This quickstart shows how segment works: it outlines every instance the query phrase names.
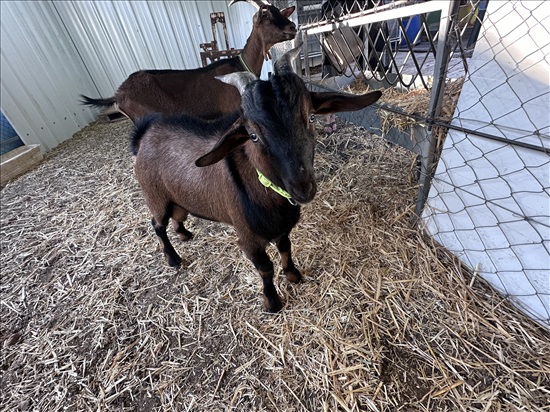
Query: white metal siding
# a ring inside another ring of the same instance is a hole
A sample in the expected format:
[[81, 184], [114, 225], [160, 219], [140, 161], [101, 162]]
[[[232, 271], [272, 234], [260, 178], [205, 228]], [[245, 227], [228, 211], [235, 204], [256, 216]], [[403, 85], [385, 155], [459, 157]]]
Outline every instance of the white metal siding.
[[63, 25], [52, 6], [52, 2], [0, 2], [1, 12], [1, 109], [25, 144], [40, 144], [43, 151], [51, 149], [94, 119], [91, 110], [79, 108], [76, 101], [78, 88], [91, 87], [90, 80], [76, 50], [67, 37]]
[[[252, 18], [257, 9], [246, 3], [238, 3], [228, 8], [228, 1], [111, 1], [1, 1], [1, 108], [25, 144], [39, 143], [44, 151], [49, 150], [95, 119], [97, 112], [79, 105], [78, 95], [82, 93], [94, 97], [109, 97], [132, 72], [141, 69], [187, 69], [201, 66], [198, 44], [213, 41], [209, 13], [223, 11], [227, 19], [230, 47], [243, 48], [252, 28]], [[217, 36], [220, 47], [225, 48], [222, 26], [217, 24]], [[262, 77], [266, 78], [268, 69], [264, 65]]]
[[[256, 10], [249, 4], [235, 4], [229, 11], [226, 1], [104, 1], [100, 2], [71, 1], [54, 4], [65, 23], [69, 34], [80, 53], [94, 83], [95, 88], [91, 90], [83, 90], [84, 94], [107, 97], [112, 95], [121, 83], [133, 72], [143, 69], [191, 69], [201, 66], [199, 44], [213, 41], [209, 14], [213, 12], [224, 12], [227, 19], [230, 47], [243, 48], [252, 28], [252, 17]], [[220, 47], [225, 48], [222, 26], [217, 24], [217, 36]]]

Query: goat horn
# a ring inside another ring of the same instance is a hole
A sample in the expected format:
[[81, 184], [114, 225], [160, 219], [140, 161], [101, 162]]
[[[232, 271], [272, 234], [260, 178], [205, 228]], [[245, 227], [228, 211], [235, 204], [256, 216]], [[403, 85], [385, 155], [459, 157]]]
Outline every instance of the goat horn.
[[295, 48], [288, 51], [275, 62], [274, 66], [274, 70], [275, 74], [280, 73], [287, 71], [294, 72], [292, 64], [297, 57], [299, 57], [301, 51], [302, 45], [301, 41]]
[[265, 1], [259, 0], [231, 0], [229, 4], [229, 6], [230, 6], [238, 2], [246, 2], [252, 5], [258, 9], [263, 5], [269, 5], [269, 3]]
[[236, 72], [223, 75], [219, 76], [215, 76], [215, 78], [227, 84], [233, 85], [238, 89], [240, 94], [242, 95], [246, 86], [251, 82], [258, 79], [255, 75], [249, 72]]

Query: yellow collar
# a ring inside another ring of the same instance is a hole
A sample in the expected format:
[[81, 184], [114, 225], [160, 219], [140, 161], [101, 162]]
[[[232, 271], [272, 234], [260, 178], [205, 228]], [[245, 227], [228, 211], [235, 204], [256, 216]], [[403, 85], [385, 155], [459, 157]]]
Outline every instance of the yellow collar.
[[240, 55], [239, 53], [238, 58], [239, 60], [245, 69], [249, 72], [255, 74], [246, 63], [243, 58], [241, 53]]
[[280, 195], [288, 200], [293, 206], [297, 205], [298, 204], [294, 201], [289, 193], [280, 187], [277, 186], [272, 182], [264, 175], [257, 169], [256, 169], [258, 176], [259, 181], [266, 187], [271, 189]]

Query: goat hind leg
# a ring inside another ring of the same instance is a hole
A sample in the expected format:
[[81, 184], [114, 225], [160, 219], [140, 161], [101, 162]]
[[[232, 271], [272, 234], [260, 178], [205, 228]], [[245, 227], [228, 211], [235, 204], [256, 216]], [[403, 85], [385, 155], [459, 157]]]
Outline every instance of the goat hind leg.
[[168, 217], [160, 220], [160, 223], [153, 217], [151, 222], [156, 233], [160, 240], [162, 245], [164, 254], [168, 263], [172, 267], [178, 267], [181, 265], [182, 261], [181, 257], [177, 253], [170, 242], [167, 235], [166, 229], [168, 221]]
[[298, 283], [302, 280], [302, 276], [300, 272], [295, 266], [291, 256], [291, 243], [287, 233], [276, 240], [276, 245], [280, 254], [282, 263], [283, 270], [288, 281], [292, 283]]
[[174, 206], [172, 213], [172, 225], [180, 240], [185, 241], [191, 240], [193, 236], [192, 232], [188, 231], [184, 226], [183, 222], [187, 219], [188, 211], [178, 206]]

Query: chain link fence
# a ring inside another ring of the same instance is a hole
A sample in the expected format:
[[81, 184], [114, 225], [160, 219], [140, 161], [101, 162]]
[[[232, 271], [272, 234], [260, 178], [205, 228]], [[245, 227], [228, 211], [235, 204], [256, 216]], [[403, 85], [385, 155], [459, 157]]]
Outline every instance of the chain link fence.
[[545, 326], [550, 329], [550, 114], [549, 65], [550, 49], [550, 9], [547, 2], [528, 1], [502, 2], [490, 1], [478, 41], [468, 64], [465, 81], [440, 156], [422, 216], [429, 233], [496, 289]]
[[298, 0], [298, 17], [305, 44], [303, 73], [313, 89], [344, 89], [361, 93], [366, 87], [385, 89], [384, 97], [377, 107], [342, 117], [384, 136], [386, 140], [400, 145], [418, 154], [418, 181], [417, 212], [425, 229], [437, 242], [456, 255], [463, 263], [545, 327], [550, 328], [550, 88], [549, 84], [550, 62], [550, 5], [543, 1], [483, 1], [477, 0], [442, 2], [347, 0]]

